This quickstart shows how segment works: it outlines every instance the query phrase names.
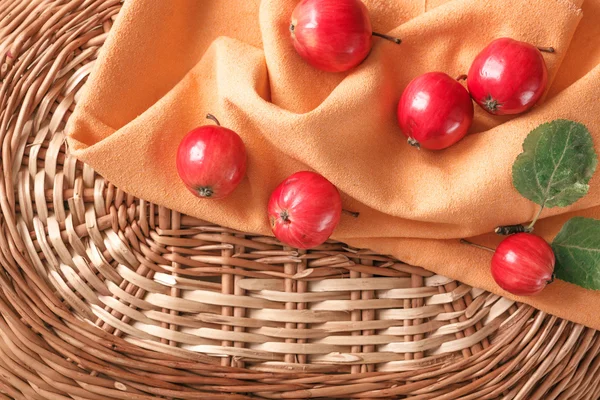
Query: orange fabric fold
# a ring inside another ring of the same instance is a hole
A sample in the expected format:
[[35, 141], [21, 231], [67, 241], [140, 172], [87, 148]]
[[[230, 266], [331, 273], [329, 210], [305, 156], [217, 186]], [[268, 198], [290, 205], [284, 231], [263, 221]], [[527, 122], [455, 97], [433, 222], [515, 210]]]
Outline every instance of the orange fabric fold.
[[[459, 244], [457, 237], [475, 237], [472, 241], [493, 246], [500, 240], [491, 232], [496, 225], [527, 222], [533, 217], [537, 206], [520, 196], [512, 186], [511, 167], [528, 132], [541, 123], [558, 118], [574, 119], [588, 126], [600, 150], [600, 0], [434, 0], [419, 2], [412, 0], [366, 0], [375, 30], [403, 38], [401, 46], [375, 38], [372, 52], [360, 66], [344, 74], [321, 73], [304, 62], [295, 52], [288, 33], [289, 18], [297, 0], [212, 1], [180, 0], [162, 1], [132, 0], [125, 3], [68, 125], [70, 151], [119, 187], [139, 197], [200, 218], [245, 231], [270, 234], [266, 211], [269, 194], [283, 179], [294, 172], [308, 169], [319, 171], [341, 190], [345, 208], [361, 212], [359, 218], [344, 216], [333, 237], [358, 247], [367, 247], [475, 286], [513, 298], [496, 286], [489, 272], [490, 253]], [[438, 152], [417, 151], [407, 145], [396, 121], [396, 106], [405, 84], [421, 73], [438, 70], [455, 77], [467, 71], [475, 55], [493, 39], [505, 36], [556, 49], [555, 54], [544, 54], [549, 70], [550, 86], [544, 99], [531, 112], [515, 117], [494, 117], [477, 108], [470, 135], [451, 148]], [[208, 122], [203, 117], [209, 112], [217, 116], [223, 125], [239, 133], [248, 149], [248, 175], [231, 197], [221, 201], [202, 201], [188, 192], [177, 176], [174, 159], [179, 141], [190, 129]], [[536, 297], [518, 299], [557, 316], [600, 329], [600, 295], [558, 280]], [[578, 215], [600, 218], [600, 173], [592, 180], [590, 194], [569, 208], [546, 210], [536, 231], [550, 241], [568, 217]]]

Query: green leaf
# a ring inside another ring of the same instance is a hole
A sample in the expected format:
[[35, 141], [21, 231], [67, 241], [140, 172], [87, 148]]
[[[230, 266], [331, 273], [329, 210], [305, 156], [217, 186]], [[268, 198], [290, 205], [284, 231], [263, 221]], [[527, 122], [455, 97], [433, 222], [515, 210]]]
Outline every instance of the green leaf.
[[556, 257], [556, 262], [555, 273], [558, 278], [565, 281], [570, 282], [588, 289], [600, 290], [600, 220], [580, 217], [576, 217], [569, 220], [563, 227], [552, 243], [552, 247]]
[[513, 166], [513, 183], [516, 189], [526, 198], [544, 207], [564, 207], [572, 204], [584, 196], [589, 190], [589, 182], [596, 169], [597, 157], [590, 133], [583, 124], [567, 120], [555, 120], [549, 123], [544, 123], [530, 132], [523, 144], [523, 151], [517, 158]]

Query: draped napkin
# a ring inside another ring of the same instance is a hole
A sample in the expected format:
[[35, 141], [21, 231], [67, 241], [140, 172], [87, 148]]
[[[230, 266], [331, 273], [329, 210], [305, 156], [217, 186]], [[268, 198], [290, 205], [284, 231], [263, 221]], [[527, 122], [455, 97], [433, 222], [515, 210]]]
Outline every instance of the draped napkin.
[[[600, 148], [600, 0], [366, 0], [374, 30], [402, 38], [401, 46], [374, 37], [372, 52], [362, 64], [347, 73], [322, 73], [306, 63], [295, 53], [288, 29], [291, 15], [298, 0], [210, 0], [128, 0], [118, 17], [68, 125], [70, 151], [123, 190], [134, 195], [196, 217], [244, 231], [271, 234], [265, 210], [270, 193], [286, 176], [300, 170], [316, 170], [340, 188], [345, 209], [361, 212], [358, 218], [344, 215], [333, 237], [354, 246], [372, 249], [475, 286], [513, 298], [495, 285], [489, 270], [491, 253], [460, 244], [457, 238], [470, 237], [478, 243], [494, 247], [501, 239], [490, 233], [498, 225], [531, 221], [538, 207], [521, 196], [512, 186], [511, 167], [529, 130], [544, 122], [563, 117], [584, 123], [592, 133], [598, 151]], [[555, 54], [543, 54], [549, 69], [549, 89], [539, 105], [526, 114], [510, 117], [490, 116], [476, 106], [475, 120], [468, 136], [452, 148], [437, 152], [419, 151], [407, 145], [396, 121], [396, 107], [403, 89], [412, 78], [429, 71], [443, 71], [454, 77], [466, 72], [477, 53], [497, 37], [510, 37], [540, 46], [554, 46]], [[248, 175], [231, 197], [221, 201], [203, 201], [190, 194], [176, 175], [175, 152], [181, 138], [194, 127], [211, 122], [203, 119], [208, 112], [218, 117], [222, 125], [239, 132], [248, 149]], [[517, 299], [563, 318], [600, 329], [600, 299], [600, 294], [558, 280], [537, 296]], [[591, 182], [590, 194], [570, 207], [547, 209], [535, 231], [550, 241], [567, 219], [575, 215], [600, 218], [600, 172]]]

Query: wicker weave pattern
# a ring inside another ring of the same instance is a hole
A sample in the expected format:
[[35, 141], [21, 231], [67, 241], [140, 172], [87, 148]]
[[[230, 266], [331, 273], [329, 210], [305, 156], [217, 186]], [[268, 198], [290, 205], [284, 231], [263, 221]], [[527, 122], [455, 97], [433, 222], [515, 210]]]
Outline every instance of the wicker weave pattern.
[[283, 246], [274, 239], [226, 229], [137, 199], [118, 189], [68, 154], [63, 129], [121, 4], [115, 0], [0, 0], [1, 109], [2, 167], [0, 234], [0, 399], [175, 399], [315, 398], [506, 399], [599, 399], [600, 338], [596, 331], [545, 314], [530, 307], [374, 253], [331, 242], [308, 252]]

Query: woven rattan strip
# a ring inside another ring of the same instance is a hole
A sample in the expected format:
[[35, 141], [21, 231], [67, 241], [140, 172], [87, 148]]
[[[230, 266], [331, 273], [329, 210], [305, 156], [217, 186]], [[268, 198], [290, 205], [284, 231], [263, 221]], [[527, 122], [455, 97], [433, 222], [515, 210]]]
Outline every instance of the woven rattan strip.
[[477, 399], [599, 399], [600, 336], [593, 330], [559, 319], [529, 307], [378, 254], [331, 241], [309, 252], [286, 247], [272, 238], [234, 231], [186, 216], [126, 194], [68, 154], [64, 126], [122, 4], [113, 0], [0, 0], [0, 125], [2, 156], [0, 195], [0, 399], [151, 399], [344, 398]]

